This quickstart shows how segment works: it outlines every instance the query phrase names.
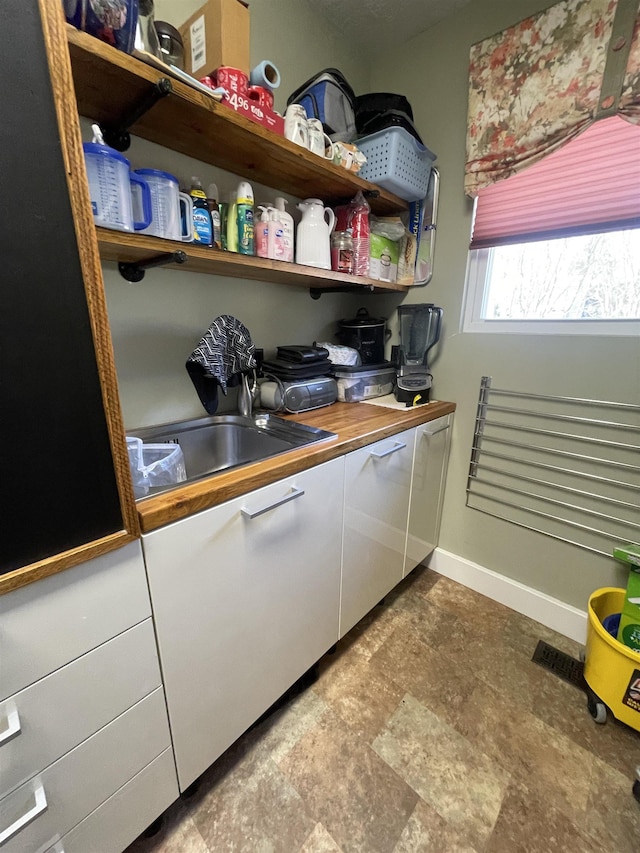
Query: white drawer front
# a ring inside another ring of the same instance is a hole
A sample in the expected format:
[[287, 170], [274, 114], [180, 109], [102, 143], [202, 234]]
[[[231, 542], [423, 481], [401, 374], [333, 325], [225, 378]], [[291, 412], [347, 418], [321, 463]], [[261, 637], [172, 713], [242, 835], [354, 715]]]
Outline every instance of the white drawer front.
[[1, 665], [0, 700], [10, 696], [151, 615], [150, 605], [140, 544], [137, 540], [123, 548], [9, 593], [0, 597], [0, 661]]
[[[164, 811], [179, 795], [172, 749], [168, 749], [159, 756], [63, 838], [59, 848], [60, 853], [89, 853], [94, 850], [103, 853], [120, 853]], [[54, 846], [50, 853], [57, 852]]]
[[[161, 685], [161, 680], [151, 618], [138, 625], [46, 677], [0, 704], [0, 798], [41, 771]], [[3, 720], [7, 722], [4, 731], [10, 731], [11, 724], [19, 726], [18, 734], [3, 741]]]
[[1, 853], [23, 853], [40, 849], [57, 836], [62, 837], [169, 746], [170, 740], [163, 691], [159, 688], [45, 770], [0, 801], [0, 841], [5, 838]]

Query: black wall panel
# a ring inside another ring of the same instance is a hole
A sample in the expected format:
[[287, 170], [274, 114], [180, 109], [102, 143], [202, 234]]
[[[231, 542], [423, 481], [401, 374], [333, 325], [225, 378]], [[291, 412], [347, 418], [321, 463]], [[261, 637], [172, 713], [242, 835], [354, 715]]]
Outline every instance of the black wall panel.
[[122, 529], [123, 525], [78, 254], [40, 20], [36, 0], [5, 0], [3, 7], [3, 44], [0, 60], [0, 374], [0, 574]]

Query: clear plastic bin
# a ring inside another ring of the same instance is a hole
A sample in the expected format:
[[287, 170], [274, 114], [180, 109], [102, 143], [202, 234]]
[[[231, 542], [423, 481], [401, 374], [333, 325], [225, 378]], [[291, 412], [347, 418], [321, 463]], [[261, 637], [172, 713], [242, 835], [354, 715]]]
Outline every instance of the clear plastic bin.
[[364, 365], [360, 367], [334, 366], [333, 373], [337, 383], [338, 391], [338, 401], [343, 402], [358, 402], [386, 395], [392, 392], [396, 374], [394, 365], [371, 366]]
[[140, 498], [148, 495], [151, 489], [170, 487], [186, 480], [186, 471], [183, 453], [179, 445], [175, 444], [145, 444], [141, 439], [131, 436], [126, 436], [127, 447], [135, 497]]

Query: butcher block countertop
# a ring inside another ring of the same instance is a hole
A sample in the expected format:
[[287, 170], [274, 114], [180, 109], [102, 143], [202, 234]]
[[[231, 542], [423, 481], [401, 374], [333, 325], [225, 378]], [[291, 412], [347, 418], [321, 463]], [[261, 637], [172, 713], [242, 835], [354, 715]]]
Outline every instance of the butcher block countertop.
[[409, 409], [394, 408], [368, 403], [337, 403], [317, 410], [284, 416], [288, 419], [337, 434], [336, 438], [287, 452], [271, 458], [212, 476], [139, 501], [137, 505], [142, 533], [146, 533], [289, 476], [405, 430], [455, 411], [455, 403], [433, 401], [428, 404]]

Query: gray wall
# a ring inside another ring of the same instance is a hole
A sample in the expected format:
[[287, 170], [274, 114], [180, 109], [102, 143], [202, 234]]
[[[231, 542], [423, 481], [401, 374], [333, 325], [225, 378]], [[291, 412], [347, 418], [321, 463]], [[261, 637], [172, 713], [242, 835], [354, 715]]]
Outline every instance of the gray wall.
[[372, 71], [372, 88], [405, 93], [412, 104], [418, 126], [427, 144], [438, 154], [437, 164], [442, 177], [434, 279], [425, 290], [410, 293], [409, 301], [432, 301], [444, 307], [445, 335], [434, 368], [436, 398], [456, 401], [458, 405], [447, 485], [440, 547], [585, 610], [589, 592], [609, 584], [626, 586], [626, 573], [613, 561], [503, 522], [465, 507], [465, 488], [480, 379], [483, 374], [493, 376], [493, 386], [530, 392], [639, 403], [640, 395], [640, 342], [634, 338], [471, 334], [461, 334], [460, 323], [472, 206], [463, 193], [469, 47], [478, 41], [550, 5], [542, 0], [475, 0], [466, 9], [380, 59]]
[[[468, 55], [471, 44], [551, 4], [537, 0], [475, 0], [467, 9], [428, 32], [372, 58], [359, 51], [314, 11], [312, 0], [251, 0], [252, 64], [268, 57], [278, 66], [284, 79], [276, 104], [282, 110], [287, 94], [320, 69], [334, 65], [343, 71], [357, 91], [394, 91], [406, 94], [413, 105], [417, 124], [427, 144], [437, 153], [442, 182], [434, 281], [427, 287], [411, 291], [406, 301], [439, 303], [445, 310], [444, 338], [434, 363], [434, 398], [456, 401], [457, 409], [440, 544], [446, 550], [584, 609], [591, 590], [608, 584], [625, 585], [625, 572], [611, 561], [465, 508], [465, 487], [480, 375], [492, 375], [496, 386], [533, 392], [637, 402], [640, 395], [640, 344], [634, 339], [549, 336], [508, 336], [461, 334], [460, 325], [471, 208], [462, 191], [465, 150]], [[152, 271], [141, 285], [126, 284], [112, 267], [106, 267], [105, 276], [125, 422], [129, 427], [203, 414], [183, 363], [214, 316], [228, 311], [248, 325], [258, 346], [270, 349], [281, 343], [304, 343], [331, 337], [336, 319], [350, 315], [364, 303], [372, 314], [388, 317], [395, 334], [395, 308], [402, 299], [397, 296], [326, 295], [314, 302], [305, 290], [257, 282], [164, 271]], [[130, 152], [133, 166], [153, 166], [175, 172], [185, 183], [195, 173], [206, 182], [217, 179], [222, 196], [237, 184], [236, 177], [137, 139]], [[157, 0], [158, 16], [178, 22], [199, 5], [198, 0]], [[256, 188], [256, 201], [272, 198], [274, 191]]]

